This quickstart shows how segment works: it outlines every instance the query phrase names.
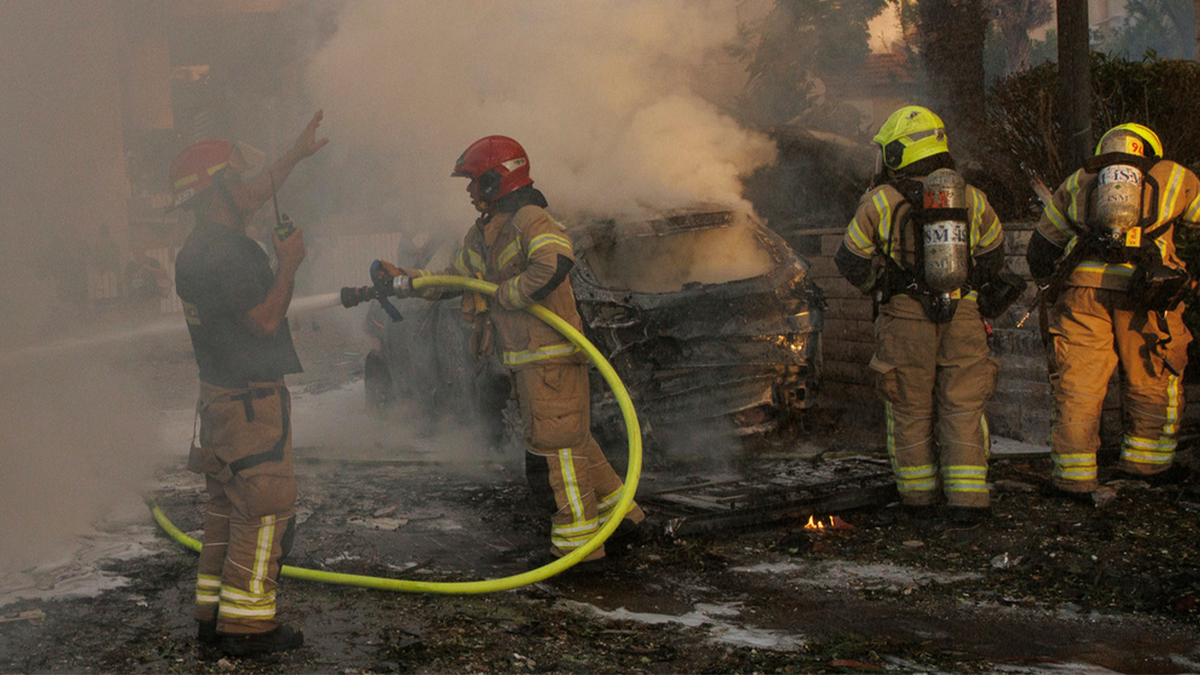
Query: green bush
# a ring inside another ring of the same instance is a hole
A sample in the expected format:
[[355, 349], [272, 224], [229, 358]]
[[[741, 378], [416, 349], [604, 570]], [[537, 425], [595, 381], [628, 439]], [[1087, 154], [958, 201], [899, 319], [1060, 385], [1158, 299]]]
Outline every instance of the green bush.
[[[1005, 187], [998, 196], [989, 195], [1002, 218], [1021, 220], [1037, 217], [1041, 209], [1030, 182], [1035, 177], [1052, 190], [1078, 167], [1064, 165], [1058, 151], [1063, 145], [1056, 119], [1059, 89], [1057, 64], [1048, 62], [1029, 70], [998, 81], [990, 90], [986, 110], [987, 125], [979, 132], [980, 145], [988, 152], [982, 162], [985, 172]], [[1092, 66], [1093, 111], [1092, 118], [1093, 143], [1110, 127], [1129, 121], [1147, 125], [1161, 137], [1166, 157], [1195, 170], [1200, 169], [1200, 136], [1194, 112], [1200, 108], [1200, 62], [1165, 59], [1134, 61], [1093, 53]]]

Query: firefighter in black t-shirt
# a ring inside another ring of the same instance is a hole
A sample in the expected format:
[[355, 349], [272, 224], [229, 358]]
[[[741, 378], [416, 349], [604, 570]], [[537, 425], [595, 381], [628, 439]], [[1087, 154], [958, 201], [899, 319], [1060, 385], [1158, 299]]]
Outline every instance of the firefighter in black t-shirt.
[[169, 171], [175, 205], [194, 212], [196, 223], [176, 259], [176, 289], [181, 299], [199, 370], [200, 395], [197, 407], [201, 426], [189, 456], [188, 469], [205, 474], [208, 497], [196, 589], [196, 614], [200, 647], [238, 656], [293, 649], [303, 645], [303, 633], [276, 621], [276, 585], [282, 558], [290, 548], [294, 527], [295, 482], [291, 452], [290, 399], [283, 376], [302, 371], [285, 317], [293, 294], [296, 271], [307, 253], [301, 229], [273, 240], [278, 266], [273, 271], [266, 253], [245, 232], [247, 223], [302, 159], [309, 157], [329, 141], [315, 137], [323, 112], [317, 112], [290, 150], [254, 178], [244, 181], [251, 152], [242, 145], [220, 140], [203, 141], [184, 149], [172, 163]]

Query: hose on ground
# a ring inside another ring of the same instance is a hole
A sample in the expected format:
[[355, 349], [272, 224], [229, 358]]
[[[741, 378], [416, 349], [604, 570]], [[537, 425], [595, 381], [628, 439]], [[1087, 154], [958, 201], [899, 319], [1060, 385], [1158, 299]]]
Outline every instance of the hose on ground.
[[[462, 582], [427, 582], [331, 572], [283, 565], [280, 574], [285, 577], [398, 592], [444, 594], [480, 594], [514, 589], [544, 580], [571, 567], [599, 548], [616, 529], [632, 505], [641, 471], [642, 454], [640, 426], [627, 390], [612, 366], [591, 342], [570, 324], [540, 305], [534, 305], [525, 309], [555, 329], [572, 343], [583, 350], [611, 388], [621, 410], [628, 437], [628, 465], [623, 488], [610, 518], [584, 545], [548, 564], [520, 574], [492, 579]], [[496, 291], [497, 285], [482, 280], [453, 276], [426, 276], [413, 279], [414, 290], [443, 287], [491, 295]], [[153, 517], [166, 533], [178, 542], [195, 551], [200, 552], [202, 544], [179, 530], [152, 500], [147, 500]]]

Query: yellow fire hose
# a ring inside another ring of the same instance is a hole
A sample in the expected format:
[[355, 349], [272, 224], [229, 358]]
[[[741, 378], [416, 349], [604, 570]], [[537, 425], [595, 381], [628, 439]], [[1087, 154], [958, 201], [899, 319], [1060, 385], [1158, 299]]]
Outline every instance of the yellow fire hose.
[[[285, 577], [398, 592], [452, 594], [477, 594], [509, 590], [538, 582], [568, 569], [598, 548], [617, 528], [632, 504], [640, 474], [642, 455], [640, 427], [628, 392], [613, 368], [591, 342], [568, 323], [539, 304], [525, 309], [552, 327], [585, 352], [612, 389], [622, 413], [627, 431], [629, 454], [624, 486], [609, 521], [580, 548], [544, 566], [516, 575], [494, 579], [464, 582], [425, 582], [329, 572], [283, 565], [280, 574]], [[453, 276], [427, 276], [413, 279], [414, 290], [430, 287], [449, 287], [491, 295], [496, 291], [497, 285], [482, 280]], [[154, 519], [173, 539], [198, 553], [203, 545], [178, 529], [153, 501], [148, 501]]]

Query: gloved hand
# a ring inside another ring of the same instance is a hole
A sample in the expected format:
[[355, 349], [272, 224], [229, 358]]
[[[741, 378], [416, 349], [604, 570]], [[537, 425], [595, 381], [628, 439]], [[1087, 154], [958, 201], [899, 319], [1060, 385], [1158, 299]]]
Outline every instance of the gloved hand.
[[399, 298], [409, 297], [413, 294], [412, 279], [403, 270], [385, 261], [375, 259], [370, 268], [370, 274], [373, 284], [383, 297], [393, 296]]
[[390, 286], [394, 278], [403, 275], [403, 272], [397, 267], [383, 260], [374, 260], [370, 267], [370, 275], [373, 286]]

